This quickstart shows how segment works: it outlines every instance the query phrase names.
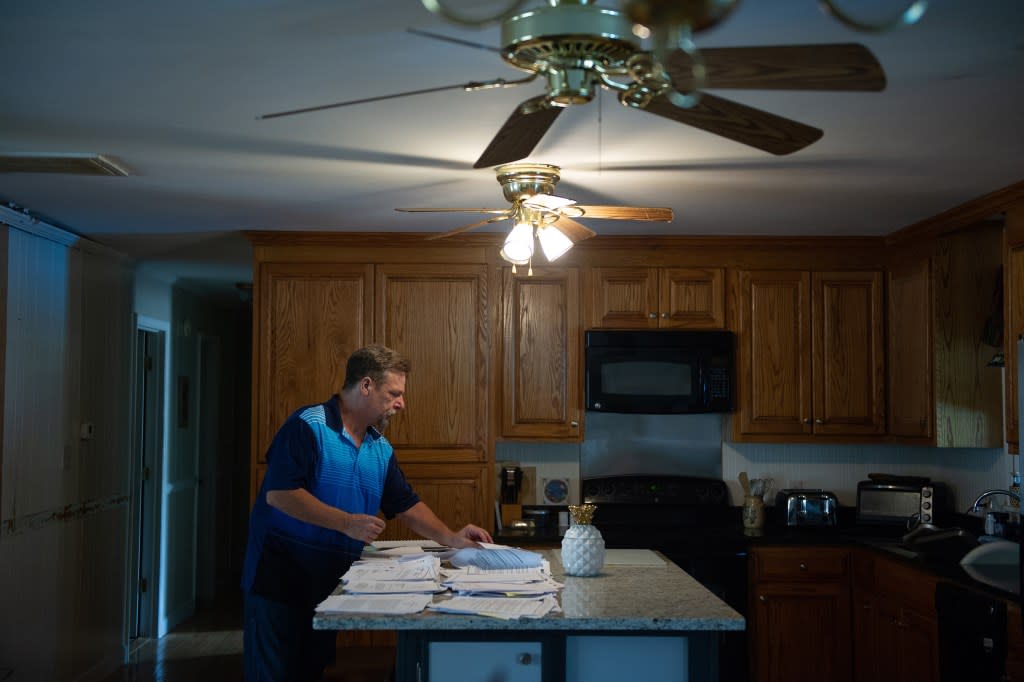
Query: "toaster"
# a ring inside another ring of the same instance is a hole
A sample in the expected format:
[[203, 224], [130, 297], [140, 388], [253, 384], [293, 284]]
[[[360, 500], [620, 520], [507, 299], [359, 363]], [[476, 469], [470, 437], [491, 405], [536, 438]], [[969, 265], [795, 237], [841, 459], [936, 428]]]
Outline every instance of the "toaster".
[[783, 524], [792, 527], [836, 527], [838, 520], [838, 503], [836, 495], [831, 492], [818, 489], [784, 489], [777, 493], [775, 506]]

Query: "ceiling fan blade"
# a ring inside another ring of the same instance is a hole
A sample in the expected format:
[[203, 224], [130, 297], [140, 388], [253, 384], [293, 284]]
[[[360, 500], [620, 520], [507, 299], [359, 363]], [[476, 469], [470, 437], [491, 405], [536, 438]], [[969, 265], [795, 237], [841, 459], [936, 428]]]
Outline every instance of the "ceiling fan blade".
[[500, 54], [502, 51], [500, 48], [471, 41], [413, 28], [408, 28], [407, 32], [419, 36], [448, 42], [477, 49], [495, 52]]
[[469, 92], [481, 90], [505, 88], [512, 87], [533, 81], [537, 76], [536, 72], [518, 80], [507, 80], [503, 78], [494, 79], [489, 81], [473, 81], [461, 84], [442, 86], [358, 99], [283, 111], [257, 116], [258, 120], [275, 118], [336, 108], [352, 105], [368, 103], [416, 95], [459, 89]]
[[490, 223], [499, 222], [510, 218], [510, 215], [503, 215], [493, 217], [480, 221], [459, 227], [444, 233], [436, 234], [426, 237], [426, 241], [434, 240], [451, 236], [479, 227]]
[[663, 95], [653, 98], [644, 109], [651, 113], [671, 119], [773, 154], [782, 155], [793, 153], [820, 139], [823, 134], [822, 130], [780, 116], [702, 92], [700, 100], [693, 108], [678, 108]]
[[[705, 89], [759, 89], [857, 91], [880, 91], [886, 87], [886, 76], [875, 56], [861, 44], [810, 44], [812, 45], [709, 48], [700, 50], [706, 70]], [[680, 50], [673, 50], [666, 59], [665, 68], [677, 90], [688, 92], [695, 89], [690, 57]]]
[[547, 106], [546, 95], [541, 95], [522, 102], [513, 112], [500, 129], [473, 167], [478, 168], [500, 165], [517, 161], [529, 155], [564, 108]]
[[577, 205], [572, 207], [584, 210], [583, 217], [589, 218], [623, 220], [656, 221], [670, 222], [673, 218], [672, 208], [650, 207], [616, 206], [588, 205]]
[[558, 219], [554, 224], [560, 232], [566, 235], [574, 244], [597, 235], [594, 231], [574, 220], [563, 216]]
[[509, 213], [509, 209], [489, 208], [397, 208], [393, 210], [404, 212], [463, 212], [486, 213], [499, 213], [504, 214]]

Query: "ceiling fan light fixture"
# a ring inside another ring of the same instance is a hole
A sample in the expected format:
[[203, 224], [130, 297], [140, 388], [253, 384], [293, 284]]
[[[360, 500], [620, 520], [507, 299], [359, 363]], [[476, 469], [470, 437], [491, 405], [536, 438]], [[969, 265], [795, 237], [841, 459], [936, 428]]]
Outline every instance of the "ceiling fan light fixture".
[[562, 232], [553, 225], [543, 226], [537, 229], [537, 237], [545, 256], [549, 262], [553, 262], [571, 249], [574, 243]]
[[500, 256], [505, 260], [515, 265], [528, 264], [532, 258], [534, 249], [533, 227], [529, 224], [524, 222], [518, 222], [509, 233], [500, 252]]

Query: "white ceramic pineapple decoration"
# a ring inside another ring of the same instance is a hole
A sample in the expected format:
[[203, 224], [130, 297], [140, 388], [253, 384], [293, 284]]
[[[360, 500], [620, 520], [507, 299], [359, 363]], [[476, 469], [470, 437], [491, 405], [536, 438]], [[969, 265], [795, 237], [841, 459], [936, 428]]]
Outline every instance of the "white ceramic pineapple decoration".
[[597, 505], [585, 504], [582, 505], [569, 505], [570, 514], [573, 522], [567, 530], [562, 540], [561, 557], [565, 574], [572, 576], [596, 576], [604, 565], [605, 545], [601, 532], [591, 523]]

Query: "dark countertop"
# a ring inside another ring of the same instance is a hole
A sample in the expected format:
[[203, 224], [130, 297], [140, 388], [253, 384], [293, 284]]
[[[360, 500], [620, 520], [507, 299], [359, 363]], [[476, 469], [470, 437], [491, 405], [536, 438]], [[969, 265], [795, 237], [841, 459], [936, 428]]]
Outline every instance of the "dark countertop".
[[[1016, 602], [1020, 601], [1020, 585], [1015, 569], [1008, 568], [999, 576], [1001, 585], [1014, 585], [1015, 589], [1005, 589], [976, 580], [959, 563], [958, 559], [940, 558], [910, 551], [901, 544], [900, 540], [907, 531], [904, 527], [886, 526], [857, 526], [853, 508], [840, 508], [839, 526], [827, 528], [792, 528], [779, 524], [769, 507], [763, 534], [756, 536], [745, 535], [742, 526], [740, 508], [732, 509], [730, 516], [720, 529], [721, 534], [733, 537], [739, 545], [746, 547], [781, 545], [848, 545], [866, 547], [906, 562], [937, 577], [970, 587], [998, 598]], [[557, 528], [517, 529], [506, 528], [494, 537], [496, 543], [515, 546], [560, 547], [561, 537]], [[976, 537], [983, 535], [983, 519], [958, 513], [945, 522], [943, 528], [957, 527], [965, 529]]]

